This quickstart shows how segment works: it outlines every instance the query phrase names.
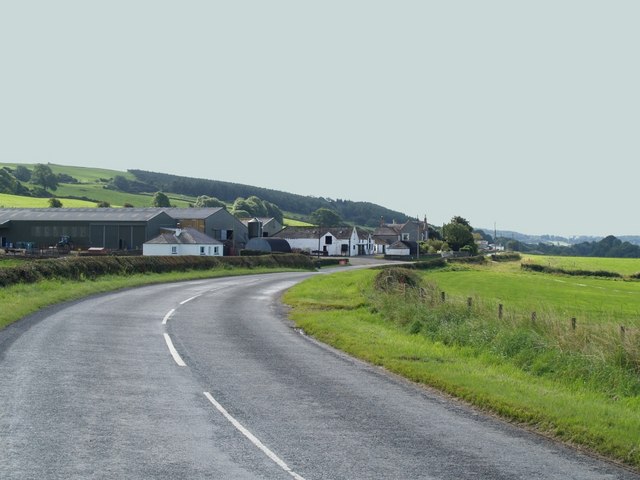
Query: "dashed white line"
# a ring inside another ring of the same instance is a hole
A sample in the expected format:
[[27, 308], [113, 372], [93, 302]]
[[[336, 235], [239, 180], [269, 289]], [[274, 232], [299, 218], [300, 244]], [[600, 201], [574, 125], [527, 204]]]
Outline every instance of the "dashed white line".
[[232, 416], [228, 413], [224, 407], [218, 403], [212, 395], [208, 392], [204, 392], [204, 394], [217, 410], [238, 430], [246, 437], [258, 448], [273, 461], [285, 471], [297, 480], [305, 480], [304, 478], [296, 473], [281, 459], [267, 447], [249, 431]]
[[180, 305], [183, 305], [192, 300], [200, 296], [201, 295], [196, 295], [194, 296], [189, 298], [181, 302], [180, 301]]
[[175, 311], [175, 309], [171, 309], [165, 316], [163, 319], [162, 324], [162, 325], [166, 325], [168, 320], [172, 316]]
[[173, 345], [172, 341], [167, 333], [164, 333], [164, 337], [170, 352], [174, 360], [177, 364], [177, 365], [185, 368], [186, 364], [182, 359]]

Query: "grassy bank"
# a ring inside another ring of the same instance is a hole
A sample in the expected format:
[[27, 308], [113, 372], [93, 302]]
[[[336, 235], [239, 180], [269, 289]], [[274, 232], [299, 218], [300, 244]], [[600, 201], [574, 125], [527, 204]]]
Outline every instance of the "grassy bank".
[[[510, 314], [498, 319], [491, 300], [488, 307], [478, 300], [468, 307], [464, 287], [456, 291], [460, 299], [450, 298], [442, 304], [440, 289], [433, 280], [462, 275], [464, 284], [483, 289], [487, 277], [500, 287], [511, 286], [514, 297], [504, 296], [504, 301], [516, 300], [518, 296], [537, 297], [538, 289], [544, 291], [545, 284], [525, 283], [543, 275], [524, 273], [519, 279], [506, 274], [498, 284], [497, 271], [487, 268], [449, 269], [418, 274], [420, 285], [414, 289], [409, 281], [387, 291], [375, 287], [377, 271], [361, 271], [313, 278], [295, 287], [286, 294], [285, 301], [293, 306], [292, 319], [309, 334], [351, 354], [418, 382], [433, 386], [483, 408], [567, 442], [582, 446], [635, 467], [640, 468], [640, 367], [637, 332], [622, 338], [606, 319], [593, 319], [591, 326], [574, 330], [563, 320], [555, 321], [550, 309], [548, 317], [538, 317], [533, 325], [527, 313], [531, 305], [513, 307]], [[558, 294], [567, 286], [556, 282]], [[614, 305], [605, 303], [599, 306], [602, 311]], [[503, 274], [513, 267], [503, 267]], [[450, 290], [456, 282], [451, 277]], [[556, 307], [562, 303], [558, 296]]]
[[97, 293], [155, 283], [192, 279], [300, 270], [313, 270], [313, 265], [307, 257], [291, 254], [248, 257], [102, 257], [68, 258], [22, 261], [6, 259], [0, 262], [5, 267], [0, 269], [0, 329], [44, 307], [65, 301], [73, 300]]

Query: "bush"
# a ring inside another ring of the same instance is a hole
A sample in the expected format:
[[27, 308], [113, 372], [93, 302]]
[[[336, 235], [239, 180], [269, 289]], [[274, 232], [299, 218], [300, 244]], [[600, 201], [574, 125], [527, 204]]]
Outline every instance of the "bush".
[[497, 262], [499, 262], [520, 261], [522, 257], [519, 253], [502, 253], [498, 254], [492, 254], [491, 256], [491, 260]]
[[0, 269], [0, 287], [4, 287], [18, 283], [33, 283], [43, 279], [62, 278], [75, 280], [92, 279], [102, 275], [128, 275], [140, 273], [162, 273], [174, 271], [203, 270], [221, 268], [255, 268], [259, 267], [276, 268], [294, 268], [312, 270], [313, 265], [309, 258], [301, 255], [289, 254], [279, 254], [256, 257], [211, 257], [189, 256], [122, 256], [74, 257], [56, 259], [49, 259], [33, 261], [14, 267]]
[[380, 291], [389, 292], [407, 288], [418, 289], [421, 285], [421, 278], [417, 273], [409, 269], [398, 267], [383, 268], [376, 276], [374, 282], [375, 288]]
[[521, 263], [521, 269], [542, 273], [553, 274], [560, 274], [574, 276], [592, 276], [610, 278], [620, 278], [624, 277], [620, 273], [603, 270], [592, 271], [586, 270], [569, 270], [532, 263]]

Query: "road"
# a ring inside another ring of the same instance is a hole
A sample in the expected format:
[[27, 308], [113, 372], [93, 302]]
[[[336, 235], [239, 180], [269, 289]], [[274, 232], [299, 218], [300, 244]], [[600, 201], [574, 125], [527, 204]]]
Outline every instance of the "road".
[[463, 406], [427, 389], [422, 389], [307, 338], [289, 324], [279, 298], [283, 290], [314, 273], [279, 273], [266, 275], [195, 281], [144, 287], [94, 297], [45, 310], [0, 332], [0, 477], [4, 479], [111, 479], [115, 478], [192, 479], [580, 479], [640, 479], [638, 475], [574, 451]]

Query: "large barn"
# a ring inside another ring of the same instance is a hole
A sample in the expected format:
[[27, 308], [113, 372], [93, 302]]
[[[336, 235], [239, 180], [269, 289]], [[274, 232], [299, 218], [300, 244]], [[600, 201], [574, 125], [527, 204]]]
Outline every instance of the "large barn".
[[34, 208], [30, 209], [10, 208], [0, 210], [0, 244], [4, 247], [14, 246], [21, 243], [27, 243], [42, 249], [54, 245], [64, 236], [69, 236], [75, 248], [87, 248], [94, 247], [123, 250], [141, 250], [144, 242], [158, 235], [162, 227], [175, 227], [176, 221], [162, 209], [156, 208]]

